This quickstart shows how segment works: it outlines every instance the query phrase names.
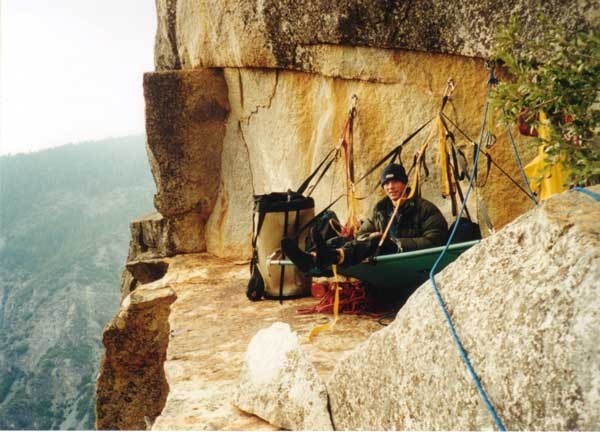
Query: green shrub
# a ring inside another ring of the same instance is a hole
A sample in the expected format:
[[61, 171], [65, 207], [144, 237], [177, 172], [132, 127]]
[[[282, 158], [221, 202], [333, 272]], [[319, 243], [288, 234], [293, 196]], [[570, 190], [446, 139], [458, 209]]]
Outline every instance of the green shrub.
[[600, 99], [599, 95], [600, 63], [600, 33], [597, 29], [584, 31], [580, 29], [568, 30], [558, 27], [546, 18], [540, 17], [537, 37], [532, 37], [522, 30], [523, 26], [518, 19], [514, 19], [497, 33], [492, 59], [501, 63], [511, 75], [511, 79], [500, 83], [492, 94], [494, 105], [505, 112], [507, 121], [515, 123], [522, 114], [532, 126], [539, 127], [538, 113], [543, 110], [549, 118], [549, 141], [545, 142], [538, 137], [535, 141], [536, 145], [544, 144], [548, 162], [555, 162], [560, 158], [570, 174], [567, 186], [600, 184], [600, 142], [597, 135], [600, 130]]

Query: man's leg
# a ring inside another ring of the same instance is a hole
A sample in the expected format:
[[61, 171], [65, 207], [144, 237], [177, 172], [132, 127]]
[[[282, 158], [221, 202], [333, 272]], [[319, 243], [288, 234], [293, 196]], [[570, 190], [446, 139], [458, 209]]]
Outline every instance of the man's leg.
[[312, 268], [316, 267], [324, 269], [335, 264], [345, 267], [355, 265], [376, 254], [380, 255], [393, 253], [397, 253], [397, 246], [387, 238], [378, 250], [379, 237], [368, 238], [363, 240], [355, 240], [344, 243], [340, 248], [332, 248], [317, 232], [313, 232], [313, 237], [315, 248], [314, 253], [308, 253], [301, 250], [293, 240], [286, 238], [282, 239], [281, 246], [284, 253], [303, 273], [308, 273]]
[[308, 273], [310, 270], [316, 266], [316, 263], [314, 255], [305, 252], [300, 249], [297, 244], [294, 240], [288, 238], [284, 238], [281, 242], [281, 248], [285, 256], [291, 260], [298, 269], [304, 273]]
[[295, 241], [285, 237], [281, 242], [281, 248], [286, 257], [290, 259], [303, 273], [307, 273], [312, 269], [316, 267], [323, 269], [327, 268], [333, 264], [337, 264], [340, 258], [340, 254], [338, 253], [339, 247], [345, 243], [345, 237], [335, 237], [325, 241], [316, 230], [312, 230], [312, 242], [314, 246], [306, 252], [300, 249]]
[[370, 258], [376, 255], [384, 255], [394, 253], [396, 253], [398, 248], [391, 240], [386, 239], [380, 249], [378, 246], [380, 240], [380, 236], [358, 240], [354, 240], [343, 245], [342, 249], [343, 259], [339, 264], [346, 267], [358, 264], [368, 258]]
[[345, 267], [355, 265], [370, 257], [374, 256], [376, 253], [383, 254], [392, 253], [391, 250], [397, 251], [397, 248], [393, 242], [386, 240], [378, 252], [378, 244], [381, 237], [374, 237], [346, 242], [339, 247], [335, 249], [331, 247], [329, 242], [325, 242], [316, 232], [314, 238], [316, 249], [316, 265], [322, 268], [335, 264]]
[[341, 265], [345, 267], [355, 265], [370, 257], [374, 256], [377, 248], [378, 238], [372, 238], [374, 239], [356, 240], [348, 242], [341, 248], [343, 252], [344, 257]]

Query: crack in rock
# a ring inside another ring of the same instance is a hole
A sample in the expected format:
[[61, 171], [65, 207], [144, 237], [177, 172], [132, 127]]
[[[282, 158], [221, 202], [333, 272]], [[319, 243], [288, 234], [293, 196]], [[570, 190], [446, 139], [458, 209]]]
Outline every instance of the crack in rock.
[[[247, 125], [249, 125], [251, 118], [256, 114], [262, 109], [270, 109], [274, 98], [277, 91], [279, 80], [279, 71], [275, 69], [275, 82], [271, 93], [266, 104], [257, 104], [254, 109], [250, 113], [250, 114], [241, 120], [245, 120]], [[243, 100], [243, 93], [240, 94], [240, 99]], [[240, 83], [240, 91], [244, 90]]]

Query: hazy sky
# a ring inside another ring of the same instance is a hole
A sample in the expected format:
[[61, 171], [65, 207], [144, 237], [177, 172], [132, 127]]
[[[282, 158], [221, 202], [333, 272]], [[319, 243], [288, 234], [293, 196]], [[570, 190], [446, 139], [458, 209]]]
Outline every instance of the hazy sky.
[[140, 133], [144, 132], [144, 111], [142, 81], [142, 72], [153, 71], [153, 50], [156, 21], [154, 0], [0, 0], [0, 154], [34, 151], [67, 143]]

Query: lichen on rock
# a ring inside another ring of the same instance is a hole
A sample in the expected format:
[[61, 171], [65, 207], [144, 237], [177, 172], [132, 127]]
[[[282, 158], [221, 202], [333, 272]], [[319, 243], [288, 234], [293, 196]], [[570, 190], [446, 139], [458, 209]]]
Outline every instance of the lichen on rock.
[[534, 38], [537, 31], [537, 15], [543, 11], [557, 24], [570, 28], [575, 26], [592, 27], [600, 21], [597, 4], [593, 1], [563, 2], [556, 0], [540, 2], [486, 0], [448, 3], [443, 1], [409, 2], [400, 1], [340, 0], [333, 2], [325, 0], [245, 0], [158, 0], [158, 28], [155, 45], [157, 70], [204, 67], [283, 68], [323, 73], [317, 66], [325, 62], [318, 55], [306, 56], [305, 47], [332, 45], [351, 47], [358, 46], [385, 49], [421, 51], [484, 58], [489, 56], [492, 39], [497, 28], [506, 23], [514, 15], [527, 17], [524, 32]]

